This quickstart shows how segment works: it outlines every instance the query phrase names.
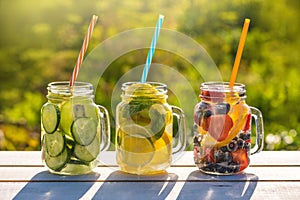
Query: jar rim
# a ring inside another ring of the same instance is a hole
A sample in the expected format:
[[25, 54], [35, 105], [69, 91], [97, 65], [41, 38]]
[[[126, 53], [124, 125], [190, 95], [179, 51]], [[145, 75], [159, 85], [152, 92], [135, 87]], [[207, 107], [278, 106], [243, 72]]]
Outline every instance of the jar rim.
[[69, 82], [70, 81], [57, 81], [49, 83], [47, 88], [49, 92], [58, 94], [73, 95], [93, 95], [93, 86], [91, 83], [85, 82], [76, 82], [75, 81], [74, 86], [70, 87]]
[[[167, 95], [167, 85], [163, 83], [157, 82], [149, 82], [141, 83], [137, 81], [130, 81], [132, 82], [127, 82], [123, 83], [121, 88], [123, 92], [122, 96], [126, 96], [135, 97], [141, 96], [150, 95], [157, 98], [158, 97], [164, 97], [164, 99]], [[149, 85], [153, 87], [153, 89], [149, 90]], [[129, 87], [135, 85], [136, 83], [136, 87]]]
[[239, 93], [241, 92], [246, 92], [245, 85], [241, 83], [234, 83], [234, 86], [232, 87], [230, 87], [230, 83], [228, 82], [205, 82], [201, 84], [200, 89], [202, 90], [206, 90], [218, 92], [230, 92], [234, 91]]
[[234, 83], [234, 85], [235, 86], [231, 87], [229, 82], [205, 82], [201, 84], [200, 89], [201, 91], [200, 98], [209, 99], [223, 99], [224, 96], [235, 98], [240, 98], [245, 99], [246, 97], [246, 92], [245, 85], [241, 83]]

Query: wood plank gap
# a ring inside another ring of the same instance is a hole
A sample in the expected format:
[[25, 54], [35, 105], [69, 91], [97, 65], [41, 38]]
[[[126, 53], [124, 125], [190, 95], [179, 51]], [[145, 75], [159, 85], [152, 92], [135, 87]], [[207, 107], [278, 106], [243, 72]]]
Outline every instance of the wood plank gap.
[[119, 180], [115, 179], [117, 180], [0, 180], [0, 183], [4, 183], [8, 182], [8, 183], [12, 182], [17, 183], [25, 183], [23, 182], [32, 183], [37, 183], [60, 182], [68, 183], [92, 182], [123, 182], [129, 183], [132, 182], [178, 182], [205, 182], [210, 183], [235, 182], [270, 182], [274, 183], [279, 182], [277, 183], [284, 182], [299, 182], [300, 184], [300, 180], [151, 180]]

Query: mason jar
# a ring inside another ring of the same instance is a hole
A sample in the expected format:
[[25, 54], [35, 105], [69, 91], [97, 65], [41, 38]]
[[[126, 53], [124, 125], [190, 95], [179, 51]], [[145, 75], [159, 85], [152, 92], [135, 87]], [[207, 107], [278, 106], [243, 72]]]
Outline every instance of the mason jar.
[[[116, 151], [117, 163], [119, 164], [121, 171], [133, 174], [155, 174], [163, 172], [170, 166], [172, 159], [172, 154], [178, 153], [184, 150], [186, 140], [185, 125], [185, 119], [183, 111], [179, 107], [172, 106], [167, 103], [167, 87], [164, 83], [150, 82], [145, 83], [133, 82], [127, 82], [122, 85], [122, 101], [117, 105], [116, 112]], [[173, 116], [178, 121], [178, 131], [175, 135], [174, 144], [173, 148]]]
[[[239, 173], [249, 166], [250, 160], [250, 155], [260, 152], [263, 147], [264, 130], [263, 129], [263, 120], [261, 112], [256, 108], [247, 105], [246, 100], [246, 92], [245, 85], [236, 82], [233, 87], [230, 87], [228, 82], [206, 82], [201, 85], [201, 92], [200, 96], [201, 100], [195, 107], [194, 112], [194, 160], [200, 171], [210, 174], [227, 175]], [[252, 118], [254, 118], [256, 133], [254, 137], [251, 133], [251, 124]]]
[[109, 116], [107, 110], [102, 106], [94, 104], [94, 92], [93, 87], [90, 83], [82, 82], [77, 82], [71, 89], [68, 81], [62, 81], [49, 83], [47, 88], [48, 92], [47, 99], [49, 100], [41, 107], [41, 135], [42, 159], [49, 171], [56, 174], [65, 175], [72, 175], [85, 174], [91, 172], [97, 165], [99, 161], [99, 152], [105, 149], [109, 146], [110, 136], [110, 131]]

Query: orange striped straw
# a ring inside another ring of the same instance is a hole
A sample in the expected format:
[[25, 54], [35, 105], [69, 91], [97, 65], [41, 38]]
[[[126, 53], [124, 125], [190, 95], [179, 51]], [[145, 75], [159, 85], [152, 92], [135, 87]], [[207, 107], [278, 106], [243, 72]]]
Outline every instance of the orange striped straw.
[[230, 80], [230, 82], [229, 86], [232, 87], [233, 87], [235, 82], [238, 71], [243, 50], [247, 34], [249, 25], [251, 20], [246, 18], [244, 22], [244, 25], [242, 31], [241, 37], [239, 43], [233, 68]]
[[71, 88], [74, 84], [78, 75], [79, 70], [81, 65], [83, 61], [84, 55], [88, 47], [88, 44], [93, 31], [93, 30], [98, 18], [98, 16], [94, 15], [93, 14], [92, 19], [89, 25], [88, 30], [85, 36], [83, 44], [77, 59], [75, 66], [73, 70], [72, 76], [70, 81], [69, 85]]

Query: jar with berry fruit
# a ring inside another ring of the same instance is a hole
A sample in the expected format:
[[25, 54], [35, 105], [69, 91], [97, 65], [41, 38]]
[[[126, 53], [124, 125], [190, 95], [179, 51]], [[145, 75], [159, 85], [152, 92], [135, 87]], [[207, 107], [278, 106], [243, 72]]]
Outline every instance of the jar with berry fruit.
[[[263, 127], [263, 120], [261, 112], [256, 108], [247, 105], [246, 100], [246, 92], [245, 85], [236, 82], [233, 87], [230, 87], [228, 82], [205, 82], [200, 87], [201, 91], [200, 95], [201, 101], [195, 106], [194, 113], [194, 137], [193, 141], [194, 149], [194, 161], [198, 168], [204, 173], [220, 175], [228, 175], [240, 173], [249, 166], [250, 160], [250, 155], [260, 152], [263, 147], [264, 130]], [[252, 135], [251, 132], [251, 127], [252, 117], [254, 120], [256, 134]], [[251, 141], [255, 138], [255, 142]]]

